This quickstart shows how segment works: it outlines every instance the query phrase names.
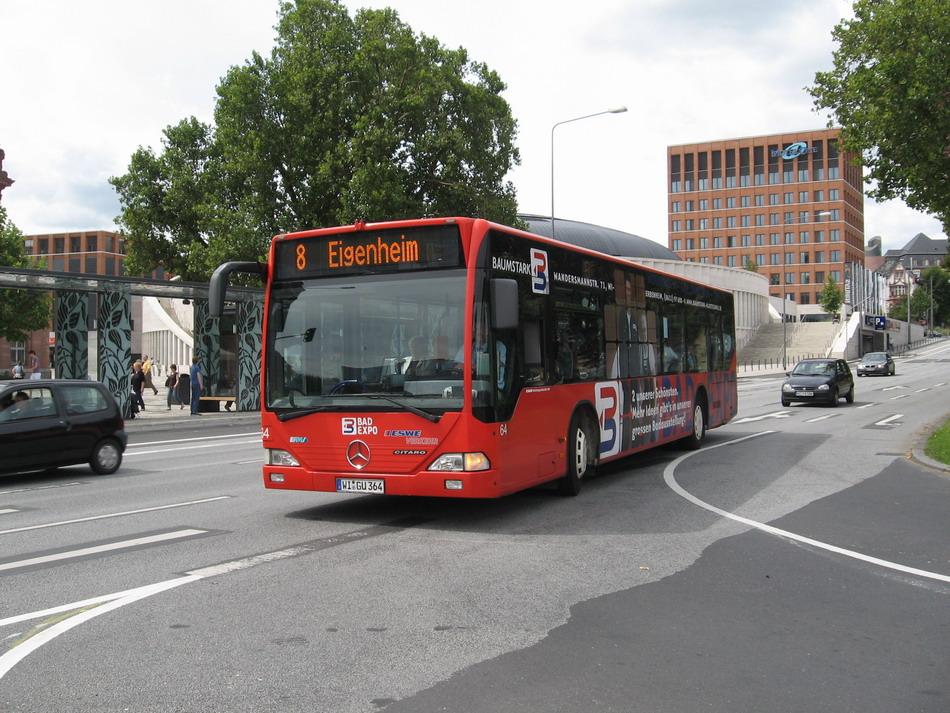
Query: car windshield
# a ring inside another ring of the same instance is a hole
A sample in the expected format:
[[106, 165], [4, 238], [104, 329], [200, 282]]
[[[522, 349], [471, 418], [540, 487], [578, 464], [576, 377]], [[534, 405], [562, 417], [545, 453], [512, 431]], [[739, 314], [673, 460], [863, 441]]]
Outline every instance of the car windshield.
[[869, 364], [880, 363], [884, 363], [887, 359], [887, 355], [883, 353], [870, 353], [865, 355], [864, 362]]
[[835, 370], [834, 362], [818, 361], [813, 361], [809, 362], [799, 362], [791, 373], [796, 376], [822, 376], [834, 374]]

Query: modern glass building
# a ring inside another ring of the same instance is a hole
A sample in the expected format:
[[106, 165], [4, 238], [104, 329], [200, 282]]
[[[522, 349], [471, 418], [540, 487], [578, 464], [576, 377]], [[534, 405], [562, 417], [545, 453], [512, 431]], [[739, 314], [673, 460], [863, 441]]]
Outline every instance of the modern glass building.
[[788, 298], [802, 305], [815, 304], [828, 275], [843, 287], [847, 263], [864, 264], [864, 234], [862, 170], [850, 154], [838, 153], [838, 129], [828, 129], [668, 146], [669, 248], [683, 260], [736, 268], [751, 267], [769, 280], [771, 296]]

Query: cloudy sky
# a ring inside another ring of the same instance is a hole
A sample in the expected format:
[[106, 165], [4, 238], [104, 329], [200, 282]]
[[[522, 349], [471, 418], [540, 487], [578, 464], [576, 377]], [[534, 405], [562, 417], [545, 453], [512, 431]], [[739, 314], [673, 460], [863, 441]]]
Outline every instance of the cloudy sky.
[[[812, 83], [816, 71], [830, 69], [833, 25], [850, 12], [851, 0], [598, 0], [570, 4], [545, 0], [481, 0], [472, 3], [437, 0], [344, 0], [351, 12], [361, 7], [393, 7], [416, 32], [435, 37], [448, 47], [465, 46], [472, 59], [487, 63], [508, 84], [505, 95], [518, 122], [522, 164], [511, 173], [522, 213], [550, 214], [552, 197], [551, 127], [558, 122], [620, 106], [629, 110], [559, 126], [555, 132], [554, 201], [557, 217], [596, 223], [667, 244], [665, 147], [672, 144], [823, 128], [828, 117], [815, 112], [804, 87]], [[47, 0], [3, 0], [0, 4], [0, 52], [4, 65], [0, 96], [0, 148], [7, 152], [3, 167], [17, 183], [3, 192], [3, 204], [15, 224], [26, 234], [112, 228], [120, 206], [106, 179], [124, 172], [137, 146], [161, 147], [161, 130], [189, 116], [211, 122], [216, 86], [229, 67], [244, 62], [254, 50], [268, 55], [273, 42], [278, 0], [165, 0], [158, 2]], [[866, 201], [866, 235], [882, 235], [885, 249], [901, 247], [919, 232], [944, 238], [938, 221], [893, 202], [878, 204]]]

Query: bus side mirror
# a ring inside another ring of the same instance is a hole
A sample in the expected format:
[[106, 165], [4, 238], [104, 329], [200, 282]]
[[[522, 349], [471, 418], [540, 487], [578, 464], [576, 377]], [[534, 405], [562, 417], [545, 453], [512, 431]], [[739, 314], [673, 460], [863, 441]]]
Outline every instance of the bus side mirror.
[[266, 284], [268, 269], [266, 264], [255, 262], [229, 262], [221, 265], [215, 270], [210, 280], [208, 301], [209, 305], [209, 316], [214, 317], [223, 317], [225, 297], [231, 273], [236, 272], [259, 275]]
[[497, 330], [518, 329], [519, 300], [518, 295], [518, 284], [514, 279], [495, 278], [490, 281], [491, 311], [492, 328]]

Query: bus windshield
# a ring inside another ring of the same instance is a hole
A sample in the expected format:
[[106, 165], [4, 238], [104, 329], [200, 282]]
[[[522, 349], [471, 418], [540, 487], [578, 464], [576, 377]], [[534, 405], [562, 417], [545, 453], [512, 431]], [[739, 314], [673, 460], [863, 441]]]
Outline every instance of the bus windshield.
[[437, 414], [462, 408], [461, 346], [464, 319], [465, 271], [456, 269], [403, 275], [299, 280], [273, 283], [270, 294], [266, 351], [267, 369], [265, 403], [269, 410], [302, 410], [393, 411], [405, 409]]

